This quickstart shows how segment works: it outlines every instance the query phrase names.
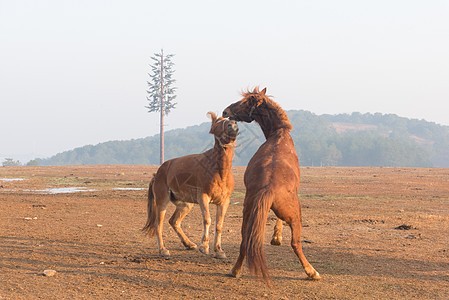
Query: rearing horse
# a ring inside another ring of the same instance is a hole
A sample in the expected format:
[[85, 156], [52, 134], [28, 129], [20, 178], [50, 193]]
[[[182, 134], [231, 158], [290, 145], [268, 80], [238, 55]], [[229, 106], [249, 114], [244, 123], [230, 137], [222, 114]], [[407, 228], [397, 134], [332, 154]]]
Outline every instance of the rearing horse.
[[[263, 244], [266, 224], [269, 211], [271, 208], [278, 218], [285, 221], [290, 227], [292, 233], [291, 246], [298, 257], [309, 279], [320, 280], [320, 275], [307, 260], [303, 253], [300, 239], [301, 233], [301, 209], [297, 193], [299, 186], [300, 172], [298, 159], [290, 133], [292, 126], [285, 111], [275, 102], [266, 95], [266, 88], [261, 91], [256, 87], [252, 92], [243, 92], [243, 99], [229, 106], [223, 111], [222, 116], [230, 119], [249, 123], [255, 121], [259, 124], [265, 136], [266, 140], [251, 159], [244, 174], [244, 181], [246, 188], [246, 193], [244, 201], [242, 231], [242, 241], [240, 247], [240, 251], [237, 261], [230, 272], [230, 276], [239, 277], [241, 273], [243, 261], [246, 255], [249, 269], [251, 273], [262, 277], [265, 282], [270, 283]], [[280, 233], [282, 224], [279, 220], [276, 225], [274, 237]]]

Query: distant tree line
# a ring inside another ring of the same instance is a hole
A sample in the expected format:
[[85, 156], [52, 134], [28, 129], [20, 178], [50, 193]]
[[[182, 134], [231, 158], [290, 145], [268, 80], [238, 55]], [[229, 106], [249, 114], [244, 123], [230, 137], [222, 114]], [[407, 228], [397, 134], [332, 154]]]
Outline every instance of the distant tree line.
[[[393, 115], [367, 114], [354, 113], [350, 115], [345, 114], [336, 116], [328, 115], [317, 116], [309, 112], [303, 111], [293, 111], [289, 114], [294, 128], [292, 135], [302, 164], [310, 166], [371, 166], [412, 167], [428, 167], [442, 164], [444, 160], [439, 158], [432, 145], [434, 136], [422, 133], [427, 132], [433, 132], [442, 126], [424, 121], [410, 120]], [[342, 124], [350, 124], [355, 128], [338, 134], [333, 124]], [[445, 145], [449, 146], [449, 130], [447, 126], [437, 138], [441, 141], [445, 139]], [[429, 146], [420, 145], [412, 139], [420, 135], [422, 141], [428, 142]], [[449, 164], [449, 153], [446, 153], [446, 164]], [[363, 129], [367, 125], [374, 125], [367, 129]]]
[[3, 162], [2, 161], [2, 166], [5, 167], [16, 166], [20, 166], [22, 165], [20, 161], [16, 161], [11, 158], [5, 158]]
[[[2, 161], [2, 165], [3, 167], [18, 166], [22, 166], [22, 164], [19, 160], [15, 160], [12, 158], [5, 158], [3, 162]], [[39, 165], [39, 162], [36, 160], [31, 160], [25, 165], [28, 166], [35, 166]]]
[[[358, 113], [334, 115], [315, 115], [309, 111], [288, 111], [293, 128], [291, 133], [302, 166], [372, 166], [405, 167], [449, 167], [449, 127], [421, 120], [409, 119], [390, 114], [362, 114]], [[49, 158], [36, 160], [39, 165], [75, 165], [98, 164], [159, 164], [159, 134], [151, 137], [124, 141], [114, 141], [81, 147], [61, 153]], [[165, 136], [165, 152], [166, 160], [179, 156], [202, 152], [213, 146], [213, 136], [208, 133], [211, 125], [207, 122], [199, 125], [168, 131]], [[238, 136], [234, 165], [245, 165], [265, 139], [257, 124], [238, 123], [242, 133]], [[350, 125], [350, 129], [337, 131], [338, 124]]]

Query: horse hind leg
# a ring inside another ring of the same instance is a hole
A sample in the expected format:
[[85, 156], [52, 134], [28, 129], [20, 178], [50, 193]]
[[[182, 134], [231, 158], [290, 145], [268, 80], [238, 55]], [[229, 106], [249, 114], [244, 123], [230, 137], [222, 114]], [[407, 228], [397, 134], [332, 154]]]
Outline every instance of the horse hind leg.
[[164, 209], [159, 210], [158, 208], [157, 215], [157, 225], [156, 230], [157, 240], [159, 252], [162, 256], [170, 256], [170, 253], [168, 249], [166, 249], [164, 244], [162, 235], [163, 231], [163, 223], [166, 211], [165, 207]]
[[300, 238], [301, 234], [301, 225], [299, 217], [296, 221], [293, 221], [289, 224], [292, 232], [292, 236], [291, 245], [295, 253], [298, 257], [309, 279], [314, 280], [320, 280], [321, 278], [319, 274], [308, 261], [305, 256], [303, 252]]
[[274, 230], [272, 237], [271, 244], [272, 245], [281, 245], [282, 241], [282, 235], [283, 221], [279, 218], [278, 217], [275, 225]]
[[238, 278], [241, 276], [243, 266], [243, 262], [245, 257], [246, 251], [246, 246], [244, 243], [244, 241], [241, 242], [240, 248], [239, 255], [236, 262], [230, 271], [229, 270], [228, 276]]
[[163, 240], [163, 224], [166, 212], [167, 204], [168, 206], [169, 200], [168, 194], [166, 191], [166, 187], [162, 184], [158, 184], [156, 181], [154, 187], [155, 206], [156, 220], [155, 229], [157, 240], [158, 248], [160, 255], [165, 256], [170, 256], [170, 253], [168, 249], [166, 249]]
[[169, 221], [169, 223], [175, 231], [179, 237], [184, 246], [189, 250], [197, 249], [197, 245], [195, 244], [186, 236], [181, 227], [181, 223], [185, 216], [189, 213], [193, 206], [193, 203], [190, 203], [178, 201], [174, 204], [176, 205], [176, 209]]
[[238, 278], [241, 276], [243, 265], [246, 253], [246, 237], [248, 218], [248, 209], [249, 205], [245, 207], [244, 206], [243, 217], [241, 232], [242, 240], [240, 246], [239, 255], [236, 262], [228, 274], [228, 276]]

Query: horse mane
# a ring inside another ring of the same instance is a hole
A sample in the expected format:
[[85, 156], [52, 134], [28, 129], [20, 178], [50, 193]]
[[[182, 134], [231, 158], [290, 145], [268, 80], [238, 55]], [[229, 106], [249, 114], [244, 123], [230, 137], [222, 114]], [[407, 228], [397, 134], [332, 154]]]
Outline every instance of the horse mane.
[[[242, 91], [241, 94], [245, 100], [249, 100], [251, 97], [255, 98], [257, 102], [261, 102], [258, 105], [262, 111], [262, 113], [268, 115], [270, 119], [266, 121], [271, 122], [271, 127], [275, 126], [278, 129], [283, 128], [289, 130], [293, 128], [286, 112], [282, 109], [278, 103], [271, 99], [271, 96], [265, 94], [266, 89], [259, 91], [259, 87], [257, 85], [253, 91], [248, 90], [246, 91]], [[273, 118], [275, 114], [279, 120]], [[261, 126], [260, 122], [258, 122]]]

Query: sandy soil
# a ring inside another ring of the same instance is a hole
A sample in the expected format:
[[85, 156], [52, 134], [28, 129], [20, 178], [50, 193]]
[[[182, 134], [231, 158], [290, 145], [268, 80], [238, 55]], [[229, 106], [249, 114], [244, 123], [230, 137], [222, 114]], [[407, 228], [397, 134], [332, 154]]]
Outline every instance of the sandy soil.
[[[168, 260], [158, 256], [156, 241], [141, 234], [139, 229], [144, 225], [146, 216], [146, 189], [152, 173], [157, 169], [153, 166], [68, 166], [64, 167], [0, 167], [0, 299], [71, 298], [114, 299], [168, 299], [191, 298], [220, 299], [333, 299], [449, 299], [449, 169], [373, 168], [302, 168], [300, 193], [304, 226], [302, 239], [305, 255], [322, 276], [321, 282], [309, 281], [289, 245], [289, 229], [285, 228], [283, 235], [284, 244], [280, 246], [268, 245], [275, 221], [273, 214], [269, 217], [266, 235], [266, 254], [274, 286], [271, 290], [260, 281], [250, 276], [246, 269], [240, 279], [226, 277], [236, 258], [239, 248], [242, 203], [245, 192], [242, 179], [244, 167], [233, 168], [236, 186], [225, 222], [223, 243], [228, 259], [218, 260], [195, 251], [186, 251], [167, 222], [164, 230], [165, 242], [172, 255]], [[202, 228], [199, 208], [196, 206], [184, 221], [183, 227], [193, 241], [199, 242]], [[85, 187], [85, 191], [70, 193], [50, 193], [61, 191], [49, 188]], [[55, 276], [42, 276], [43, 270], [56, 270]]]

